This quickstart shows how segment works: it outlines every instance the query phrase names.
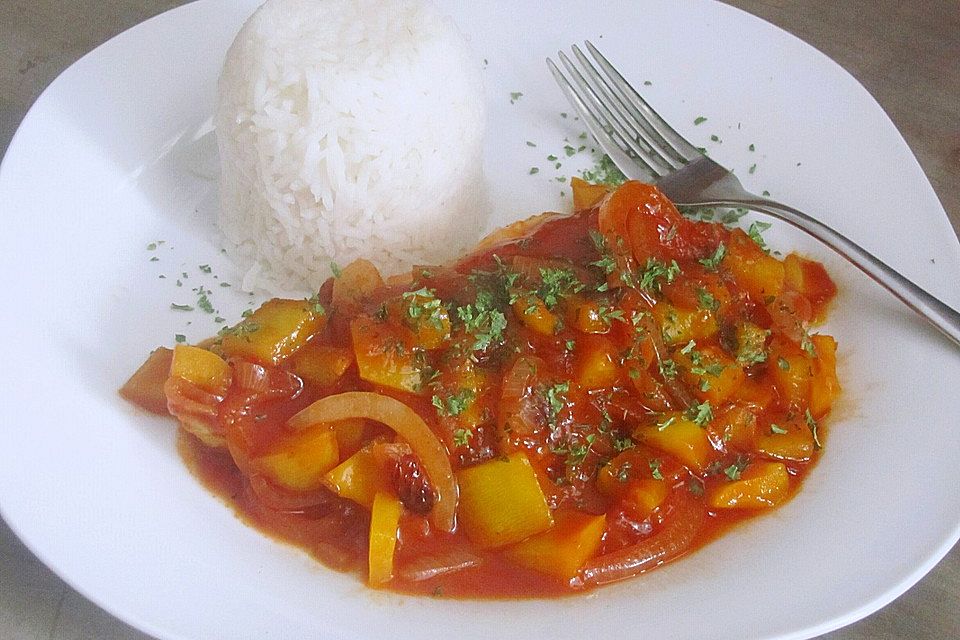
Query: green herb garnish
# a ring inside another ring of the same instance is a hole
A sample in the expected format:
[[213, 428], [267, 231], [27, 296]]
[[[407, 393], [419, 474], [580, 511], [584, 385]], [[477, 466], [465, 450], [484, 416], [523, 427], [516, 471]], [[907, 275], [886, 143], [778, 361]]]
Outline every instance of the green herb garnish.
[[715, 251], [710, 257], [699, 260], [699, 263], [709, 270], [712, 271], [716, 271], [723, 259], [726, 253], [726, 246], [721, 242]]

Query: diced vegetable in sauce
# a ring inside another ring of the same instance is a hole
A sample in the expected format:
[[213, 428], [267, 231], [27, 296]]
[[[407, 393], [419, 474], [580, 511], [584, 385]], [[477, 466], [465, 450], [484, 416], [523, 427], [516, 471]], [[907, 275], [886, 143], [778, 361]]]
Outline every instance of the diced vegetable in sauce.
[[764, 245], [757, 225], [748, 232], [684, 218], [655, 187], [632, 181], [614, 189], [573, 179], [574, 215], [547, 214], [507, 226], [454, 265], [422, 266], [386, 279], [366, 260], [347, 265], [307, 300], [270, 300], [207, 343], [155, 350], [120, 393], [150, 411], [172, 414], [181, 423], [181, 451], [195, 473], [252, 524], [308, 550], [326, 564], [358, 574], [370, 587], [451, 597], [526, 597], [564, 594], [636, 576], [703, 546], [732, 524], [776, 507], [793, 496], [825, 448], [831, 409], [840, 392], [837, 341], [814, 330], [837, 291], [821, 264], [793, 253], [782, 259]]

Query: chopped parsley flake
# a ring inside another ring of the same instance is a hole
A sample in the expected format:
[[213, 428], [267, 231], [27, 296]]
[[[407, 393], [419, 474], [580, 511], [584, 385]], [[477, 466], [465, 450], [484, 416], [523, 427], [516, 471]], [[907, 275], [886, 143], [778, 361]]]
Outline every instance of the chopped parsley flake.
[[186, 340], [186, 336], [183, 334], [175, 334], [175, 341], [178, 343], [184, 343]]
[[604, 305], [600, 305], [598, 308], [598, 317], [603, 322], [606, 327], [610, 327], [614, 320], [626, 322], [623, 310]]
[[781, 370], [786, 371], [790, 369], [790, 362], [781, 356], [778, 359], [778, 366]]
[[339, 278], [342, 274], [342, 270], [336, 262], [330, 262], [330, 268], [332, 273], [335, 278]]
[[818, 431], [819, 427], [818, 423], [813, 417], [808, 407], [805, 412], [805, 418], [807, 425], [810, 430], [813, 437], [814, 445], [815, 449], [820, 450], [822, 449], [822, 444], [820, 440]]
[[748, 236], [762, 249], [767, 250], [766, 244], [761, 234], [772, 226], [771, 223], [759, 221], [753, 221], [748, 229]]
[[614, 186], [618, 186], [628, 179], [608, 155], [604, 154], [596, 163], [592, 169], [581, 171], [581, 177], [586, 181], [595, 184], [605, 184]]
[[715, 251], [710, 257], [699, 260], [699, 263], [709, 270], [712, 271], [716, 271], [726, 254], [726, 246], [721, 242]]
[[672, 379], [676, 377], [678, 372], [675, 361], [671, 359], [665, 359], [660, 361], [659, 366], [659, 371], [662, 377]]
[[690, 409], [689, 414], [690, 420], [702, 428], [714, 418], [711, 405], [709, 401], [705, 401], [702, 403], [698, 404]]
[[687, 483], [688, 490], [690, 494], [696, 497], [701, 497], [704, 495], [705, 489], [703, 482], [699, 478], [691, 477]]
[[770, 423], [770, 430], [772, 434], [776, 434], [780, 435], [788, 433], [788, 430], [781, 427], [774, 423]]
[[170, 308], [177, 311], [191, 311], [195, 308], [190, 305], [185, 305], [181, 304], [171, 303]]
[[719, 307], [719, 303], [713, 295], [704, 288], [701, 287], [697, 289], [696, 293], [699, 305], [703, 309], [710, 311], [716, 311]]
[[453, 436], [455, 446], [468, 446], [470, 437], [472, 436], [472, 430], [459, 428], [454, 431]]
[[496, 342], [502, 339], [504, 330], [507, 326], [507, 321], [503, 313], [495, 308], [493, 294], [485, 289], [478, 292], [474, 303], [457, 308], [458, 317], [464, 323], [465, 329], [474, 336], [473, 351], [483, 351]]
[[582, 464], [590, 450], [591, 447], [596, 438], [596, 434], [590, 434], [585, 437], [586, 443], [580, 443], [569, 445], [569, 453], [566, 460], [566, 464], [569, 466], [577, 466]]
[[569, 381], [565, 381], [553, 385], [546, 388], [545, 395], [548, 405], [549, 423], [555, 426], [557, 417], [559, 413], [567, 403], [567, 399], [565, 394], [569, 392], [570, 385]]
[[589, 263], [591, 266], [595, 266], [601, 269], [607, 275], [611, 274], [616, 268], [616, 260], [610, 252], [607, 246], [606, 238], [597, 230], [591, 229], [589, 233], [591, 239], [594, 245], [601, 257], [599, 260]]
[[677, 276], [682, 272], [675, 259], [668, 265], [654, 258], [648, 258], [643, 272], [640, 277], [639, 288], [652, 293], [660, 293], [662, 282], [665, 280], [668, 284], [673, 282]]
[[538, 167], [531, 167], [529, 170], [529, 175], [534, 175], [540, 172]]
[[661, 472], [661, 467], [662, 461], [658, 458], [653, 458], [648, 460], [648, 464], [651, 471], [652, 477], [656, 480], [663, 480], [664, 478]]
[[401, 297], [408, 302], [407, 314], [411, 320], [428, 322], [436, 329], [440, 331], [443, 327], [444, 309], [434, 290], [424, 287], [419, 290], [404, 292]]
[[547, 268], [541, 267], [539, 271], [543, 285], [532, 291], [518, 293], [511, 296], [511, 303], [525, 296], [534, 296], [540, 299], [549, 310], [555, 308], [561, 299], [580, 292], [586, 287], [580, 282], [573, 270], [568, 268]]
[[740, 337], [740, 342], [737, 355], [737, 361], [745, 365], [749, 365], [761, 363], [767, 361], [766, 340], [770, 334], [770, 330], [765, 330], [746, 322], [742, 327], [739, 333]]
[[215, 313], [215, 309], [207, 296], [207, 292], [203, 292], [201, 289], [197, 302], [197, 307], [203, 311], [207, 313]]
[[739, 480], [743, 472], [749, 464], [749, 459], [742, 456], [738, 456], [737, 460], [731, 465], [724, 469], [724, 474], [732, 481]]
[[475, 394], [473, 390], [469, 389], [462, 389], [457, 393], [444, 398], [434, 394], [431, 402], [441, 417], [454, 416], [458, 416], [470, 406], [474, 400]]
[[200, 271], [206, 274], [210, 274], [212, 271], [211, 265], [205, 264], [203, 265], [199, 265], [199, 267]]
[[698, 116], [694, 121], [694, 125], [699, 125], [707, 121], [707, 118], [703, 116]]
[[523, 92], [511, 92], [510, 95], [510, 103], [513, 104], [523, 96]]
[[801, 338], [801, 347], [809, 356], [813, 358], [817, 357], [817, 354], [815, 346], [810, 336], [805, 331]]
[[677, 418], [676, 416], [672, 416], [661, 422], [657, 423], [657, 430], [662, 431], [666, 429], [675, 422], [676, 422]]
[[326, 312], [325, 308], [319, 300], [319, 296], [315, 294], [315, 295], [304, 300], [309, 305], [312, 312], [316, 314], [325, 314]]

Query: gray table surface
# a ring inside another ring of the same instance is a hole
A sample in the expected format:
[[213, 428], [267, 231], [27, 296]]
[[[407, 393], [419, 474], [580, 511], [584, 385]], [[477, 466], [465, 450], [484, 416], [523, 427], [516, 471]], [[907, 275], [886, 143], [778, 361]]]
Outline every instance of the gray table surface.
[[[866, 86], [897, 124], [929, 177], [955, 229], [960, 229], [960, 0], [728, 0], [732, 4], [757, 15], [801, 37], [841, 64]], [[0, 156], [26, 111], [43, 88], [76, 59], [124, 29], [183, 2], [179, 0], [0, 0]], [[126, 626], [71, 589], [38, 561], [0, 520], [0, 640], [148, 640], [148, 636]], [[943, 639], [960, 637], [960, 551], [956, 547], [932, 572], [896, 601], [862, 621], [822, 637], [832, 640]]]

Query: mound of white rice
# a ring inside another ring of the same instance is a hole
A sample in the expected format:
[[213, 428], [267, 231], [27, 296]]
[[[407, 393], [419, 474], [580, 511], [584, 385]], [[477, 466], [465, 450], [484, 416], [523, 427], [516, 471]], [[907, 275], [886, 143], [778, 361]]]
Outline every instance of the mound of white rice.
[[228, 251], [246, 270], [243, 285], [248, 291], [259, 287], [271, 292], [316, 290], [331, 271], [331, 261], [343, 266], [359, 256], [373, 261], [386, 274], [401, 272], [415, 264], [443, 263], [474, 243], [486, 221], [481, 170], [481, 142], [484, 117], [480, 68], [461, 33], [431, 3], [420, 0], [267, 0], [244, 25], [228, 52], [220, 80], [215, 122], [222, 169], [220, 226], [228, 241]]

